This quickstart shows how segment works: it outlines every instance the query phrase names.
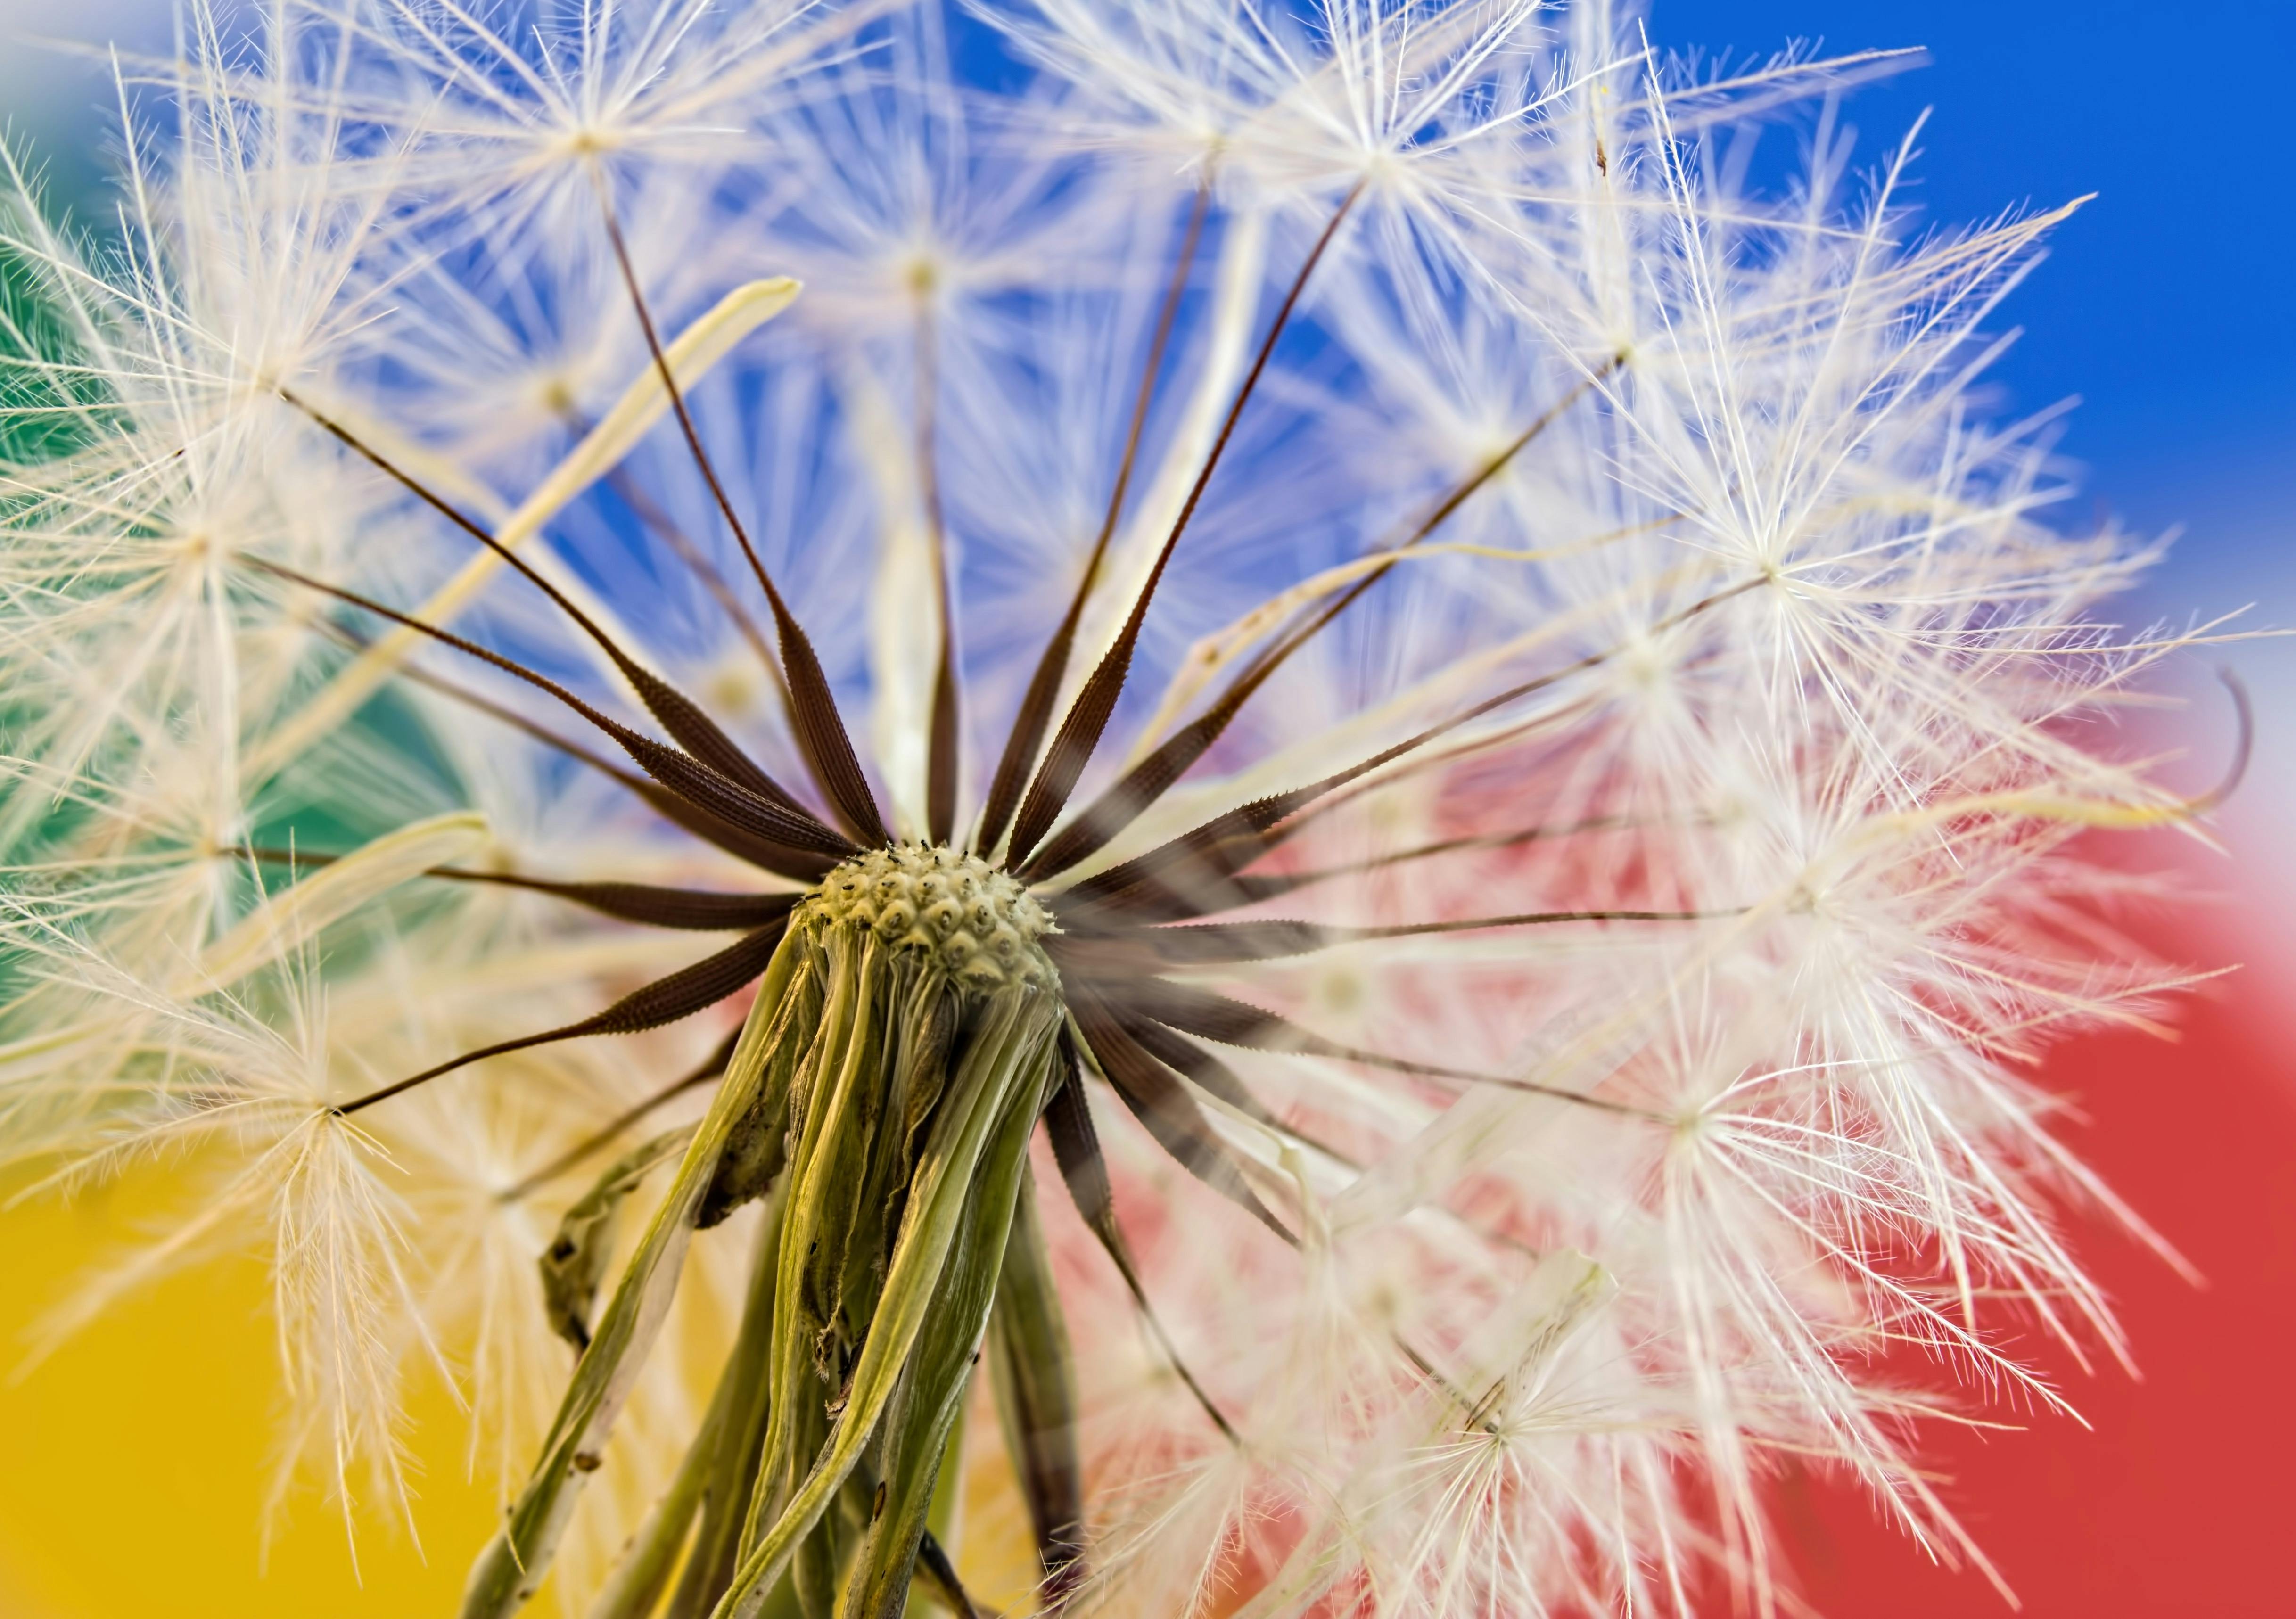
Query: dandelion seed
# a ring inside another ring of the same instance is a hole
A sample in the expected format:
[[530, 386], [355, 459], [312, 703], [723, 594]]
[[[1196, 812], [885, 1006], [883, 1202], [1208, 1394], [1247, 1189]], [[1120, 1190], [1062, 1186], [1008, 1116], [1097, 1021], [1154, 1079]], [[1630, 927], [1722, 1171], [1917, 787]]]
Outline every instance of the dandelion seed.
[[2065, 1197], [2122, 1210], [2054, 1144], [2017, 1064], [2058, 1027], [2145, 1016], [2169, 979], [2098, 926], [2073, 834], [2204, 814], [2081, 728], [2189, 638], [2127, 639], [2093, 614], [2151, 555], [2120, 534], [2060, 535], [2038, 423], [1991, 424], [1970, 403], [1991, 317], [2061, 213], [1920, 236], [1897, 201], [1909, 145], [1857, 188], [1827, 125], [1804, 190], [1784, 203], [1737, 192], [1705, 158], [1715, 131], [1889, 66], [1873, 56], [1697, 80], [1607, 5], [1081, 4], [586, 7], [529, 26], [463, 7], [348, 0], [273, 16], [248, 54], [199, 12], [166, 125], [130, 130], [126, 238], [105, 250], [55, 230], [8, 159], [0, 627], [8, 733], [0, 1141], [62, 1187], [195, 1140], [228, 1166], [175, 1234], [94, 1283], [55, 1325], [253, 1228], [269, 1233], [294, 1451], [345, 1505], [402, 1507], [400, 1387], [415, 1358], [454, 1369], [504, 1517], [469, 1575], [466, 1615], [514, 1613], [548, 1581], [597, 1616], [980, 1611], [955, 1497], [990, 1441], [962, 1430], [981, 1384], [1037, 1556], [1038, 1611], [1458, 1614], [1687, 1610], [1710, 1565], [1757, 1607], [1777, 1606], [1761, 1459], [1779, 1448], [1838, 1463], [1941, 1557], [1980, 1560], [1907, 1449], [1918, 1404], [1867, 1368], [1892, 1339], [2062, 1405], [2005, 1346], [2007, 1323], [2124, 1353], [2055, 1216]]

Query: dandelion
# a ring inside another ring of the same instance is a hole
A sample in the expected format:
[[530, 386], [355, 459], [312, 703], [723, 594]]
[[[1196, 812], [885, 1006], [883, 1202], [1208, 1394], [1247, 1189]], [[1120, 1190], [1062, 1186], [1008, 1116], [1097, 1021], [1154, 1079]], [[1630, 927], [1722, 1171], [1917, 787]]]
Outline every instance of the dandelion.
[[[472, 1567], [463, 1612], [509, 1615], [542, 1590], [593, 1615], [983, 1612], [956, 1501], [967, 1473], [1002, 1476], [1035, 1549], [1037, 1611], [1435, 1614], [1686, 1610], [1714, 1574], [1764, 1610], [1778, 1598], [1761, 1478], [1787, 1452], [1838, 1466], [1939, 1557], [1982, 1560], [1912, 1460], [1915, 1425], [1962, 1409], [1873, 1370], [1895, 1342], [2046, 1406], [2063, 1400], [2002, 1345], [2020, 1323], [2124, 1353], [2060, 1225], [2067, 1206], [2127, 1213], [2056, 1144], [2022, 1066], [2057, 1030], [2144, 1013], [2168, 977], [2107, 932], [2075, 834], [2203, 814], [2112, 749], [2103, 721], [2185, 637], [2126, 638], [2094, 612], [2151, 554], [2117, 532], [2061, 533], [2045, 419], [1998, 423], [1975, 406], [1990, 320], [2061, 213], [1920, 234], [1898, 199], [1911, 145], [1853, 175], [1831, 98], [1890, 59], [1780, 60], [1718, 78], [1658, 54], [1624, 8], [1460, 4], [652, 4], [494, 15], [452, 4], [328, 0], [232, 39], [202, 11], [184, 60], [143, 70], [169, 110], [129, 130], [121, 235], [82, 242], [51, 226], [12, 154], [0, 634], [8, 734], [0, 1141], [60, 1190], [197, 1145], [201, 1194], [175, 1231], [62, 1307], [51, 1333], [253, 1226], [271, 1232], [292, 1440], [279, 1489], [313, 1472], [356, 1518], [401, 1504], [399, 1386], [418, 1361], [455, 1378], [505, 1517]], [[1801, 98], [1821, 104], [1809, 174], [1782, 199], [1749, 192], [1714, 141]]]

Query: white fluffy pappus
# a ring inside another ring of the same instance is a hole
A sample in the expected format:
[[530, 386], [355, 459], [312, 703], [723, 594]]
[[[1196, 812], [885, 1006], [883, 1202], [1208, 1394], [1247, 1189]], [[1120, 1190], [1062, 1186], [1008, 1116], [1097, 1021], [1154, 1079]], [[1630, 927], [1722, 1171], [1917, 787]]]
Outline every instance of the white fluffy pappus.
[[[2136, 1220], [2053, 1141], [2029, 1060], [2060, 1032], [2146, 1010], [2176, 980], [2103, 925], [2118, 883], [2071, 846], [2082, 830], [2192, 823], [2214, 804], [2161, 786], [2103, 723], [2188, 635], [2128, 638], [2095, 612], [2152, 555], [2120, 532], [2062, 533], [2046, 417], [2001, 423], [1977, 399], [1994, 315], [2061, 213], [1924, 232], [1898, 200], [1912, 142], [1853, 174], [1833, 98], [1890, 59], [1781, 60], [1704, 78], [1652, 50], [1627, 6], [1375, 0], [553, 6], [333, 0], [266, 12], [244, 38], [198, 11], [184, 61], [125, 70], [152, 110], [129, 130], [120, 233], [79, 240], [52, 225], [11, 154], [0, 307], [1, 1148], [45, 1192], [182, 1153], [198, 1195], [176, 1230], [59, 1308], [55, 1340], [127, 1286], [267, 1231], [293, 1425], [281, 1491], [308, 1467], [355, 1515], [398, 1506], [401, 1381], [431, 1360], [467, 1394], [472, 1451], [510, 1507], [465, 1611], [511, 1612], [549, 1570], [570, 1612], [839, 1615], [972, 1602], [958, 1470], [1010, 1469], [1053, 1612], [1540, 1615], [1780, 1601], [1762, 1482], [1781, 1455], [1842, 1468], [1940, 1558], [1983, 1562], [1914, 1461], [1919, 1425], [1976, 1405], [1876, 1368], [1894, 1343], [2042, 1407], [2063, 1401], [2000, 1345], [2021, 1326], [2126, 1354], [2062, 1229], [2069, 1211]], [[1717, 142], [1814, 104], [1808, 172], [1784, 196], [1748, 191]], [[889, 846], [910, 885], [855, 922], [839, 882]], [[1004, 1435], [949, 1426], [977, 1378]]]

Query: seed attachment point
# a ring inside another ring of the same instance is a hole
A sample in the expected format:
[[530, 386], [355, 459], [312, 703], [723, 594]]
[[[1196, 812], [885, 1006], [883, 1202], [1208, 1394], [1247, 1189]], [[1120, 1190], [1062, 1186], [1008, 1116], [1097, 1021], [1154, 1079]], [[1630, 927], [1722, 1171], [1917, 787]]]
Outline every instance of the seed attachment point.
[[867, 851], [832, 870], [803, 910], [824, 922], [873, 929], [885, 943], [931, 952], [948, 977], [971, 988], [989, 989], [1010, 984], [1051, 986], [1058, 977], [1037, 943], [1042, 935], [1055, 930], [1050, 913], [1020, 882], [978, 856], [941, 846], [911, 843]]

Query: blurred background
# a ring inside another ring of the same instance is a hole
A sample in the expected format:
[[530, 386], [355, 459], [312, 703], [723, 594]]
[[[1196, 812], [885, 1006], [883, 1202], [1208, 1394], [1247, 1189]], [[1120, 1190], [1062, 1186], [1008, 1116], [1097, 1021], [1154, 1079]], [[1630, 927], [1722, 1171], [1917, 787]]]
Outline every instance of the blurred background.
[[[2180, 535], [2169, 560], [2122, 617], [2181, 626], [2251, 605], [2234, 630], [2296, 626], [2296, 170], [2286, 159], [2282, 102], [2296, 57], [2296, 6], [2286, 0], [1654, 0], [1652, 40], [1740, 62], [1786, 45], [1927, 47], [1924, 65], [1858, 89], [1845, 103], [1860, 168], [1880, 161], [1927, 109], [1909, 198], [1941, 225], [2095, 193], [1999, 318], [2024, 333], [1993, 374], [1998, 411], [2017, 415], [2076, 397], [2060, 446], [2084, 494], [2058, 520]], [[2217, 825], [2218, 848], [2176, 832], [2099, 840], [2096, 854], [2133, 869], [2169, 872], [2193, 904], [2128, 923], [2161, 956], [2205, 968], [2241, 967], [2177, 1005], [2174, 1043], [2133, 1032], [2087, 1035], [2058, 1048], [2042, 1078], [2072, 1103], [2067, 1138], [2207, 1279], [2197, 1289], [2136, 1242], [2098, 1225], [2079, 1244], [2123, 1312], [2142, 1374], [2080, 1366], [2049, 1344], [2024, 1345], [2087, 1417], [1976, 1433], [1939, 1427], [1925, 1450], [1950, 1500], [2033, 1619], [2285, 1615], [2288, 1466], [2296, 1445], [2296, 643], [2267, 639], [2189, 658], [2171, 683], [2191, 707], [2168, 716], [2195, 789], [2213, 780], [2232, 748], [2234, 719], [2211, 671], [2236, 667], [2256, 698], [2256, 763]], [[253, 1260], [173, 1280], [109, 1316], [59, 1360], [10, 1382], [23, 1327], [79, 1267], [151, 1213], [130, 1191], [20, 1211], [7, 1219], [0, 1268], [0, 1619], [434, 1615], [447, 1611], [492, 1509], [466, 1476], [447, 1393], [424, 1394], [416, 1537], [376, 1525], [357, 1543], [358, 1580], [332, 1509], [305, 1497], [266, 1551], [263, 1481], [275, 1408], [263, 1272]], [[54, 35], [165, 52], [173, 35], [166, 5], [151, 0], [0, 0], [0, 113], [44, 162], [53, 197], [84, 218], [101, 217], [116, 105], [102, 57], [34, 45]], [[1836, 1482], [1789, 1468], [1777, 1480], [1778, 1526], [1810, 1608], [1842, 1619], [2009, 1613], [1980, 1577], [1935, 1568]], [[1792, 171], [1807, 120], [1765, 132], [1756, 173]]]

